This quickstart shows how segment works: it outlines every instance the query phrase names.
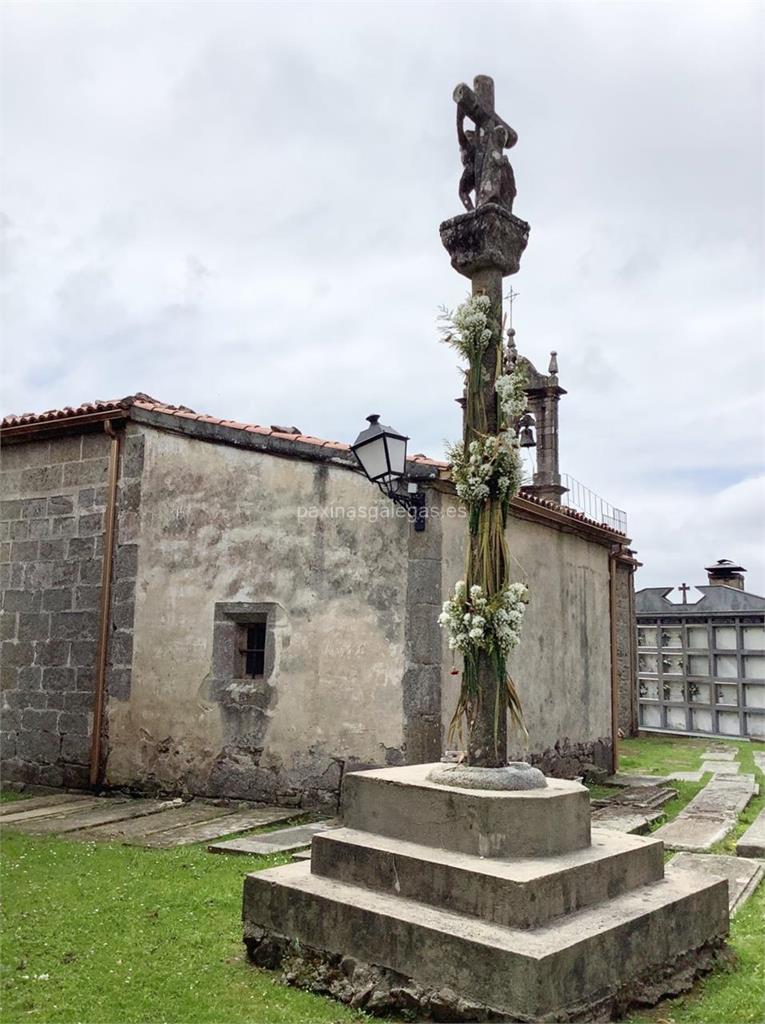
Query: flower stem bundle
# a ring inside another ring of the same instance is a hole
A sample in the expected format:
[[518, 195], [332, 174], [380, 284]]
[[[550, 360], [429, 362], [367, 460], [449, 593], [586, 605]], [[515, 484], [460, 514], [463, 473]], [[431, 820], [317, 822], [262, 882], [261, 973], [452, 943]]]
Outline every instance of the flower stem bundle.
[[[453, 597], [444, 604], [438, 623], [449, 633], [449, 647], [463, 656], [461, 692], [449, 730], [449, 742], [463, 742], [463, 722], [470, 732], [482, 700], [479, 666], [485, 658], [498, 682], [494, 712], [494, 738], [497, 747], [501, 717], [509, 711], [512, 722], [526, 735], [520, 701], [515, 686], [507, 674], [506, 659], [520, 641], [523, 613], [530, 597], [524, 583], [510, 583], [506, 531], [509, 502], [523, 483], [517, 424], [525, 411], [527, 378], [522, 363], [503, 369], [501, 325], [493, 321], [489, 296], [479, 294], [468, 299], [453, 312], [441, 311], [442, 337], [466, 359], [464, 438], [449, 448], [452, 477], [458, 494], [468, 512], [468, 540], [464, 580], [458, 581]], [[487, 354], [492, 347], [497, 351], [492, 416], [487, 415], [484, 378]], [[489, 421], [497, 424], [496, 433], [488, 430]]]

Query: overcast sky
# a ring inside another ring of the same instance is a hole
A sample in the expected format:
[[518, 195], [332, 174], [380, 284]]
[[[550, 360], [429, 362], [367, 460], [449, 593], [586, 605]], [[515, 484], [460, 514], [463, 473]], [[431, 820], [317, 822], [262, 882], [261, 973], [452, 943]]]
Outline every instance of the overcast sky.
[[763, 254], [762, 15], [756, 4], [721, 3], [267, 4], [258, 3], [4, 4], [2, 39], [3, 412], [26, 412], [145, 391], [166, 402], [248, 422], [290, 424], [315, 435], [352, 441], [372, 410], [412, 436], [410, 451], [438, 455], [460, 429], [455, 354], [437, 342], [436, 311], [463, 299], [469, 283], [452, 271], [438, 237], [438, 222], [462, 211], [456, 192], [460, 165], [454, 129], [453, 87], [481, 72], [495, 76], [498, 111], [520, 134], [511, 156], [519, 189], [514, 212], [531, 223], [530, 241], [516, 278], [515, 322], [520, 350], [545, 370], [551, 348], [560, 353], [562, 469], [625, 511], [642, 562], [637, 586], [705, 583], [703, 565], [726, 556], [748, 567], [748, 590], [765, 593], [763, 434]]

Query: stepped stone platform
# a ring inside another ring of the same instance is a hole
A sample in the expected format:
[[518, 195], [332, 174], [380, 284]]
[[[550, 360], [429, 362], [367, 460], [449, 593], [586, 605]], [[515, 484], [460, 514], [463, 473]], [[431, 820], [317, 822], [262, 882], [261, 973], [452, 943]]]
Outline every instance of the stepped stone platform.
[[589, 794], [579, 783], [549, 778], [545, 789], [509, 792], [456, 789], [428, 781], [431, 764], [347, 774], [343, 788], [343, 826], [314, 835], [311, 859], [247, 875], [243, 903], [244, 939], [251, 959], [259, 966], [281, 969], [285, 981], [333, 996], [371, 1013], [410, 1012], [418, 1019], [543, 1021], [610, 1020], [635, 1002], [649, 1003], [686, 988], [720, 956], [728, 926], [727, 881], [664, 864], [661, 840], [591, 828]]

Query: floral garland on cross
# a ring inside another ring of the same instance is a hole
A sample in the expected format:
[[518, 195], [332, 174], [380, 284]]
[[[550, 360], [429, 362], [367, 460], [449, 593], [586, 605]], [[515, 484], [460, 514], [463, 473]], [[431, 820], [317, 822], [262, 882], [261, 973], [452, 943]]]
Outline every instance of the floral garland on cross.
[[[510, 352], [503, 365], [500, 326], [492, 322], [490, 297], [479, 294], [468, 299], [454, 311], [443, 310], [440, 318], [442, 338], [467, 360], [464, 432], [463, 440], [448, 447], [453, 483], [468, 512], [469, 536], [464, 580], [457, 581], [452, 598], [444, 603], [438, 622], [449, 633], [449, 647], [464, 657], [460, 697], [449, 728], [449, 742], [459, 741], [463, 746], [463, 720], [470, 726], [480, 703], [479, 664], [481, 657], [488, 658], [498, 682], [494, 721], [495, 743], [499, 732], [500, 716], [508, 710], [514, 724], [527, 736], [519, 695], [507, 672], [506, 659], [520, 641], [523, 615], [530, 596], [524, 583], [510, 583], [505, 531], [510, 500], [519, 491], [523, 477], [518, 434], [519, 422], [526, 409], [528, 380], [525, 368]], [[489, 346], [495, 345], [497, 356], [495, 393], [497, 433], [489, 432], [482, 388], [482, 363]]]

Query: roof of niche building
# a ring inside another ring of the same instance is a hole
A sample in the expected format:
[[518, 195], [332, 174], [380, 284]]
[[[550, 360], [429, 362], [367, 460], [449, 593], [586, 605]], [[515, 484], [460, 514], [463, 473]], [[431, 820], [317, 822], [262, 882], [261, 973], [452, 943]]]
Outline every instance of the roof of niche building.
[[689, 600], [687, 604], [672, 602], [666, 597], [675, 589], [671, 587], [645, 588], [635, 593], [635, 611], [637, 616], [648, 615], [665, 617], [672, 616], [690, 616], [755, 612], [765, 612], [765, 598], [746, 592], [734, 587], [714, 585], [705, 585], [694, 588], [703, 595], [696, 601]]

